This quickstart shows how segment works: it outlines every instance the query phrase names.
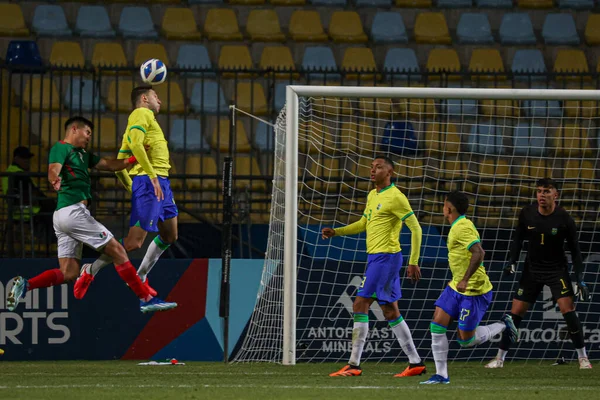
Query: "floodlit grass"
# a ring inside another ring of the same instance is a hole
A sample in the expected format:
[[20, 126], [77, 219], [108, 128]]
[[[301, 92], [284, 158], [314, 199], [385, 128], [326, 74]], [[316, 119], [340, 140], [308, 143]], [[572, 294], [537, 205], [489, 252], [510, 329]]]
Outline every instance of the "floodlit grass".
[[184, 366], [138, 366], [136, 362], [122, 361], [98, 362], [77, 361], [63, 362], [12, 362], [0, 361], [0, 399], [123, 399], [127, 398], [146, 399], [352, 399], [360, 398], [435, 399], [566, 399], [575, 397], [596, 398], [600, 389], [600, 368], [580, 371], [576, 362], [561, 366], [550, 366], [551, 362], [508, 363], [502, 370], [486, 370], [480, 362], [452, 363], [449, 368], [451, 385], [424, 386], [418, 384], [434, 373], [433, 362], [427, 362], [429, 370], [425, 376], [408, 378], [393, 378], [394, 374], [402, 371], [405, 365], [395, 364], [363, 364], [364, 372], [362, 377], [332, 378], [327, 375], [342, 367], [342, 364], [301, 364], [293, 367], [265, 364], [188, 363]]

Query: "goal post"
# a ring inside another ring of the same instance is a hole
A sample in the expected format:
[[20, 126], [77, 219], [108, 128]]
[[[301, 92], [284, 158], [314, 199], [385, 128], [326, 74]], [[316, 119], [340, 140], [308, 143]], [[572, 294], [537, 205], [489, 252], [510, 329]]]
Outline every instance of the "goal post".
[[[471, 88], [308, 86], [292, 85], [287, 87], [285, 106], [275, 124], [275, 159], [270, 231], [264, 269], [255, 309], [241, 346], [235, 357], [235, 361], [266, 361], [294, 365], [300, 356], [301, 361], [338, 361], [347, 358], [350, 350], [337, 343], [326, 342], [328, 332], [341, 342], [351, 340], [347, 335], [351, 320], [348, 304], [358, 286], [351, 286], [365, 265], [364, 237], [346, 237], [327, 243], [318, 242], [320, 226], [343, 226], [360, 218], [368, 189], [363, 160], [378, 154], [391, 154], [400, 161], [396, 175], [422, 225], [432, 226], [423, 235], [424, 282], [412, 289], [404, 282], [401, 311], [408, 313], [415, 343], [423, 356], [429, 353], [428, 324], [433, 312], [432, 303], [449, 277], [443, 234], [448, 228], [440, 218], [442, 197], [450, 188], [460, 187], [472, 199], [470, 209], [477, 226], [494, 233], [484, 236], [484, 249], [492, 248], [488, 270], [494, 284], [496, 307], [488, 313], [495, 316], [510, 309], [511, 296], [517, 288], [515, 280], [501, 281], [498, 267], [507, 250], [518, 209], [533, 201], [531, 188], [538, 177], [557, 174], [572, 192], [561, 205], [574, 213], [586, 253], [600, 252], [599, 238], [595, 231], [600, 194], [597, 167], [600, 90]], [[519, 345], [518, 358], [552, 358], [571, 345], [559, 340], [562, 331], [558, 327], [550, 343]], [[558, 318], [545, 319], [550, 309], [545, 305], [543, 311], [529, 314], [522, 326], [530, 332], [560, 323]], [[400, 355], [400, 349], [390, 341], [386, 354], [367, 356], [367, 360], [396, 360]], [[387, 334], [377, 305], [370, 309], [375, 320], [374, 336]], [[585, 325], [586, 316], [600, 314], [599, 300], [578, 309]], [[493, 355], [486, 350], [462, 350], [460, 359], [479, 359]], [[594, 286], [598, 281], [598, 273], [587, 268], [586, 279]], [[405, 261], [408, 257], [404, 228], [401, 240]], [[332, 319], [336, 321], [331, 325], [318, 322]], [[334, 306], [345, 312], [331, 311]], [[551, 114], [557, 105], [561, 111]], [[390, 357], [390, 348], [398, 353]]]

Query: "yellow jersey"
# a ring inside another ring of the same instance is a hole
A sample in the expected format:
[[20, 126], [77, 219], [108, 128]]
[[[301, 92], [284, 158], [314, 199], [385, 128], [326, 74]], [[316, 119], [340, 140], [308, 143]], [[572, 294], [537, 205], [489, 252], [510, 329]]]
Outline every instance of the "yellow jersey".
[[401, 252], [399, 237], [404, 221], [411, 231], [411, 254], [409, 264], [417, 265], [420, 254], [420, 248], [422, 237], [422, 230], [406, 197], [393, 183], [377, 192], [375, 188], [369, 193], [364, 213], [360, 220], [347, 226], [335, 229], [336, 235], [350, 235], [366, 231], [366, 245], [368, 254], [393, 253]]
[[[447, 241], [449, 264], [452, 274], [452, 280], [449, 285], [452, 289], [456, 290], [456, 285], [461, 281], [469, 267], [472, 255], [470, 248], [475, 244], [480, 242], [480, 236], [473, 223], [463, 215], [453, 222], [449, 232]], [[471, 277], [468, 282], [467, 289], [463, 294], [470, 296], [482, 295], [490, 291], [493, 287], [485, 271], [483, 264], [482, 264]]]

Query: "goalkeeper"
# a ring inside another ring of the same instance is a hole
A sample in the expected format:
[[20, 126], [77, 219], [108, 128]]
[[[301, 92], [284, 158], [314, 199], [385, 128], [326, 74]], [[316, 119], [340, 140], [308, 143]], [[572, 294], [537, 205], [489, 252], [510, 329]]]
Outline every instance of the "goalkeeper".
[[329, 376], [358, 376], [362, 374], [360, 360], [369, 329], [368, 316], [369, 309], [374, 300], [377, 300], [391, 328], [409, 359], [409, 366], [395, 377], [417, 376], [426, 373], [426, 369], [415, 347], [409, 328], [400, 313], [397, 302], [401, 297], [400, 272], [402, 265], [402, 256], [399, 239], [403, 221], [411, 231], [411, 254], [408, 269], [408, 276], [414, 281], [420, 280], [421, 274], [418, 263], [422, 238], [422, 230], [406, 197], [391, 181], [394, 164], [390, 158], [378, 155], [372, 163], [370, 177], [377, 187], [369, 193], [364, 213], [360, 220], [347, 226], [334, 229], [325, 227], [322, 231], [323, 240], [334, 236], [351, 235], [366, 231], [366, 239], [368, 258], [365, 275], [353, 304], [354, 320], [351, 357], [347, 366]]
[[[511, 315], [516, 325], [519, 325], [530, 306], [534, 304], [544, 285], [550, 288], [553, 300], [557, 303], [566, 323], [570, 337], [577, 352], [580, 370], [593, 368], [586, 354], [582, 325], [576, 312], [573, 298], [575, 295], [569, 274], [564, 247], [565, 240], [571, 253], [577, 282], [579, 300], [584, 301], [591, 300], [589, 291], [583, 279], [583, 264], [574, 221], [565, 209], [556, 204], [559, 196], [557, 183], [552, 178], [542, 178], [537, 183], [537, 204], [528, 205], [521, 210], [518, 223], [510, 249], [510, 261], [503, 271], [507, 275], [514, 274], [524, 240], [528, 240], [528, 249], [518, 289], [512, 304]], [[485, 368], [502, 368], [510, 343], [503, 334], [497, 357], [487, 364]]]

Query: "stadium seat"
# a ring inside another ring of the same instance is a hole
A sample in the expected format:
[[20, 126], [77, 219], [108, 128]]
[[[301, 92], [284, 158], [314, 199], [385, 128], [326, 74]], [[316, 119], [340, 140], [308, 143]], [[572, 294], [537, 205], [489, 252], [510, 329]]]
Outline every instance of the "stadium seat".
[[[399, 156], [408, 157], [416, 155], [417, 146], [417, 142], [415, 134], [415, 130], [412, 122], [408, 121], [391, 121], [386, 123], [383, 133], [379, 139], [379, 146], [378, 150], [386, 154], [390, 153]], [[402, 101], [406, 104], [406, 100]]]
[[64, 138], [65, 131], [64, 128], [64, 124], [68, 118], [66, 115], [59, 117], [55, 115], [51, 117], [45, 116], [42, 118], [40, 132], [39, 133], [41, 144], [43, 149], [47, 150], [58, 141]]
[[424, 12], [417, 15], [414, 30], [415, 40], [417, 43], [440, 44], [451, 44], [451, 38], [449, 34], [448, 27], [443, 13]]
[[433, 99], [398, 99], [397, 104], [398, 112], [402, 115], [411, 120], [421, 120], [434, 119], [436, 116], [436, 110], [435, 103]]
[[83, 5], [79, 8], [74, 31], [82, 37], [105, 38], [114, 38], [116, 33], [110, 22], [108, 14], [104, 6]]
[[118, 80], [114, 80], [110, 82], [108, 90], [108, 95], [106, 99], [106, 104], [110, 111], [131, 112], [131, 108], [132, 108], [130, 96], [133, 88], [133, 82], [129, 79], [123, 78]]
[[268, 111], [264, 90], [261, 84], [257, 82], [237, 82], [236, 92], [234, 95], [234, 99], [236, 106], [242, 110], [255, 115], [265, 115]]
[[346, 5], [346, 0], [308, 0], [312, 5], [316, 6], [337, 7], [345, 7]]
[[137, 47], [134, 59], [134, 65], [138, 66], [142, 64], [146, 61], [150, 59], [156, 58], [162, 60], [166, 65], [170, 64], [166, 49], [162, 44], [158, 43], [140, 43]]
[[475, 0], [475, 3], [478, 8], [512, 8], [513, 6], [513, 0]]
[[309, 79], [321, 79], [325, 76], [324, 72], [327, 71], [326, 77], [330, 80], [339, 80], [341, 77], [338, 72], [338, 68], [332, 51], [329, 47], [321, 46], [316, 46], [312, 47], [306, 47], [304, 53], [302, 63], [302, 68], [306, 73]]
[[30, 33], [25, 23], [23, 14], [19, 4], [0, 3], [0, 36], [12, 36], [10, 37], [28, 36]]
[[395, 0], [395, 4], [397, 7], [412, 8], [432, 8], [432, 0]]
[[168, 80], [165, 84], [157, 85], [153, 87], [159, 98], [162, 104], [161, 109], [162, 111], [170, 113], [180, 114], [185, 112], [185, 102], [180, 85], [174, 80]]
[[[29, 146], [30, 144], [31, 133], [29, 125], [29, 113], [23, 111], [22, 107], [10, 107], [3, 111], [0, 120], [0, 129], [2, 132], [2, 143], [5, 148], [4, 152], [6, 153], [9, 148], [11, 152], [16, 146]], [[3, 165], [5, 168], [12, 158], [6, 157], [2, 157], [2, 163], [6, 159], [7, 163]], [[42, 166], [43, 164], [45, 151], [40, 154], [42, 158]], [[32, 168], [32, 172], [39, 172], [34, 169]], [[37, 163], [34, 161], [32, 167]]]
[[218, 178], [189, 178], [185, 180], [188, 188], [193, 190], [196, 189], [201, 189], [214, 190], [220, 186], [219, 184], [222, 178], [219, 172], [215, 159], [209, 155], [204, 155], [200, 156], [198, 155], [188, 154], [186, 158], [186, 163], [185, 170], [186, 174], [197, 175], [209, 175], [218, 176]]
[[109, 42], [107, 43], [97, 43], [94, 47], [91, 64], [95, 67], [107, 66], [116, 67], [126, 67], [128, 63], [127, 62], [124, 50], [121, 44], [116, 42]]
[[237, 72], [238, 71], [245, 71], [253, 69], [253, 64], [248, 47], [244, 45], [225, 45], [221, 47], [218, 64], [219, 69], [226, 69], [232, 72], [224, 72], [222, 76], [225, 78], [231, 78], [236, 77], [240, 79], [245, 79], [250, 77], [251, 73]]
[[59, 110], [61, 105], [59, 96], [60, 94], [54, 81], [47, 77], [40, 78], [34, 75], [31, 79], [27, 79], [24, 90], [21, 96], [22, 102], [25, 109], [33, 111], [55, 111]]
[[384, 62], [384, 71], [388, 77], [388, 79], [399, 80], [406, 80], [417, 81], [421, 79], [420, 70], [416, 55], [414, 50], [409, 48], [390, 48], [386, 54]]
[[[506, 75], [498, 75], [498, 73], [504, 73], [504, 68], [501, 56], [497, 49], [474, 49], [472, 53], [469, 65], [469, 72], [473, 73], [472, 79], [483, 80], [492, 80], [501, 81], [506, 79]], [[493, 73], [489, 75], [485, 75], [485, 73]]]
[[[229, 118], [222, 118], [215, 127], [213, 133], [211, 140], [211, 147], [220, 152], [229, 152], [229, 144], [230, 122]], [[234, 126], [236, 130], [235, 135], [234, 152], [243, 153], [247, 153], [251, 151], [251, 147], [248, 141], [248, 138], [243, 124], [239, 123]]]
[[105, 107], [100, 98], [100, 88], [92, 79], [75, 77], [69, 82], [64, 98], [64, 103], [68, 108], [78, 112], [105, 111]]
[[355, 3], [357, 7], [371, 7], [386, 8], [390, 8], [392, 5], [392, 0], [356, 0]]
[[574, 9], [579, 10], [592, 9], [594, 6], [594, 0], [557, 0], [557, 1], [559, 8], [568, 9]]
[[0, 112], [4, 112], [9, 107], [15, 105], [16, 97], [14, 84], [9, 88], [8, 74], [2, 73], [0, 75], [1, 81], [0, 79], [0, 84], [2, 91], [1, 90], [0, 107]]
[[190, 100], [190, 110], [197, 113], [220, 114], [224, 115], [228, 112], [227, 100], [224, 94], [222, 87], [216, 82], [205, 80], [194, 84]]
[[[523, 164], [516, 167], [516, 176], [519, 176], [531, 179], [537, 179], [545, 177], [552, 176], [552, 172], [548, 164], [549, 164], [545, 158], [539, 159], [535, 159], [527, 158]], [[513, 190], [518, 196], [531, 197], [534, 193], [535, 188], [533, 188], [531, 183], [521, 181], [518, 187], [513, 188]]]
[[192, 10], [188, 8], [167, 8], [163, 17], [162, 24], [162, 31], [164, 36], [169, 40], [201, 40], [201, 34], [198, 29]]
[[[453, 160], [447, 159], [440, 163], [441, 165], [439, 178], [448, 181], [456, 180], [460, 180], [465, 178], [468, 167], [465, 163], [459, 160]], [[453, 182], [446, 182], [451, 186]]]
[[[448, 114], [448, 116], [456, 118], [469, 117], [476, 117], [478, 113], [478, 105], [476, 100], [468, 99], [450, 99], [441, 101], [441, 107], [442, 111]], [[447, 87], [467, 87], [460, 84], [454, 84], [450, 83]]]
[[536, 44], [536, 39], [530, 17], [527, 13], [506, 13], [502, 18], [499, 30], [500, 42], [505, 45], [514, 44], [521, 45], [532, 44]]
[[[598, 188], [596, 176], [595, 160], [593, 161], [580, 159], [578, 160], [569, 160], [564, 163], [564, 183], [561, 188], [561, 196], [564, 197], [563, 193], [568, 191], [575, 192], [576, 190], [585, 191], [583, 197], [588, 198], [588, 196], [592, 197], [598, 192]], [[597, 212], [595, 209], [593, 215]]]
[[92, 139], [93, 148], [97, 151], [116, 153], [121, 145], [121, 138], [122, 132], [118, 132], [116, 126], [115, 119], [111, 117], [102, 117], [96, 124], [95, 130]]
[[243, 5], [249, 6], [250, 5], [258, 5], [263, 4], [267, 1], [265, 0], [228, 0], [229, 5], [230, 4]]
[[277, 73], [267, 73], [266, 76], [273, 76], [277, 79], [298, 79], [299, 75], [296, 70], [292, 54], [289, 48], [285, 46], [270, 46], [264, 48], [262, 52], [259, 67], [262, 70], [282, 71]]
[[188, 119], [178, 118], [173, 120], [170, 131], [169, 144], [173, 151], [183, 151], [197, 153], [199, 152], [206, 153], [210, 152], [210, 147], [206, 139], [203, 135], [201, 123], [199, 119], [193, 118]]
[[368, 37], [364, 32], [358, 13], [353, 11], [337, 11], [332, 14], [329, 24], [329, 34], [332, 40], [337, 43], [364, 43], [368, 41]]
[[457, 28], [457, 35], [459, 43], [464, 44], [490, 44], [494, 42], [489, 21], [486, 13], [463, 13], [460, 17]]
[[257, 149], [263, 152], [270, 153], [274, 151], [275, 144], [275, 140], [273, 127], [262, 122], [258, 122], [255, 132], [254, 139], [254, 143]]
[[376, 65], [373, 53], [370, 48], [360, 48], [352, 47], [345, 50], [344, 54], [341, 69], [346, 72], [346, 78], [352, 80], [360, 79], [361, 80], [370, 80], [374, 79], [373, 73], [377, 71], [377, 65]]
[[502, 159], [484, 159], [483, 161], [477, 164], [478, 170], [478, 176], [474, 178], [478, 183], [476, 185], [472, 184], [473, 188], [464, 188], [469, 192], [476, 192], [480, 195], [505, 195], [511, 193], [511, 186], [507, 180], [510, 176], [510, 167], [506, 160]]
[[[453, 49], [435, 48], [429, 52], [426, 68], [429, 73], [442, 74], [442, 73], [449, 74], [458, 73], [461, 71], [461, 67], [457, 52]], [[452, 77], [451, 75], [448, 79], [452, 78], [455, 79], [459, 76]], [[437, 77], [430, 77], [430, 79], [434, 79]]]
[[253, 42], [281, 42], [285, 41], [285, 36], [281, 30], [278, 14], [273, 10], [266, 9], [268, 10], [252, 10], [249, 15], [246, 25], [246, 28], [248, 35]]
[[336, 136], [330, 132], [329, 128], [325, 125], [310, 120], [308, 121], [299, 121], [298, 144], [300, 151], [304, 154], [315, 154], [321, 152], [328, 154], [333, 154], [336, 150]]
[[267, 186], [256, 158], [254, 157], [235, 157], [234, 168], [234, 175], [248, 175], [252, 177], [252, 179], [235, 179], [235, 188], [238, 190], [248, 190], [254, 193], [257, 192], [264, 192]]
[[[581, 101], [575, 100], [568, 100], [563, 102], [563, 109], [565, 117], [574, 118], [580, 118], [593, 119], [598, 116], [598, 101], [588, 100]], [[578, 89], [583, 89], [591, 90], [596, 89], [592, 86], [585, 86], [581, 88], [579, 84], [574, 87]]]
[[204, 5], [215, 4], [220, 4], [224, 3], [224, 0], [188, 0], [187, 3], [191, 5], [194, 4]]
[[73, 67], [85, 67], [85, 62], [82, 50], [79, 42], [68, 42], [58, 41], [53, 44], [49, 60], [50, 65]]
[[408, 38], [405, 26], [401, 14], [398, 12], [378, 12], [375, 16], [371, 26], [371, 36], [374, 42], [379, 43], [408, 43]]
[[[514, 74], [519, 74], [516, 79], [527, 80], [546, 79], [541, 74], [547, 74], [547, 71], [543, 56], [541, 51], [537, 49], [519, 49], [515, 52], [512, 64], [511, 69]], [[532, 74], [540, 74], [540, 76], [531, 75]]]
[[503, 150], [502, 130], [497, 128], [498, 127], [490, 123], [479, 123], [471, 125], [470, 133], [467, 138], [467, 147], [469, 151], [481, 154], [502, 154]]
[[600, 45], [600, 14], [590, 14], [588, 18], [585, 30], [585, 35], [587, 45]]
[[561, 106], [559, 101], [553, 100], [549, 101], [543, 100], [524, 100], [521, 105], [525, 115], [533, 117], [540, 117], [544, 118], [551, 117], [559, 118], [563, 115]]
[[[480, 101], [481, 109], [482, 113], [487, 116], [494, 117], [506, 117], [519, 116], [520, 114], [519, 102], [515, 100], [492, 100], [486, 99]], [[499, 88], [505, 88], [502, 86], [496, 86]]]
[[580, 42], [573, 17], [569, 14], [557, 13], [559, 14], [547, 14], [544, 23], [542, 31], [542, 36], [544, 39], [546, 45], [578, 45]]
[[239, 30], [238, 23], [235, 13], [232, 9], [217, 9], [211, 8], [208, 12], [205, 20], [204, 31], [209, 41], [217, 40], [224, 41], [233, 41], [242, 39], [242, 35]]
[[359, 99], [359, 110], [360, 114], [366, 117], [371, 118], [384, 119], [388, 120], [392, 118], [393, 114], [396, 112], [395, 108], [395, 104], [391, 98], [367, 98], [363, 97]]
[[433, 122], [428, 124], [425, 133], [425, 147], [430, 155], [434, 157], [438, 157], [442, 154], [448, 156], [455, 156], [460, 153], [461, 137], [457, 131], [456, 125], [449, 123], [443, 123]]
[[440, 8], [469, 8], [473, 5], [471, 0], [438, 0], [437, 3], [437, 7]]
[[552, 146], [556, 156], [563, 157], [575, 157], [588, 156], [592, 154], [592, 149], [588, 140], [587, 129], [583, 128], [576, 123], [567, 123], [558, 128], [552, 142]]
[[306, 4], [306, 0], [269, 0], [269, 4], [276, 6], [301, 6]]
[[119, 30], [124, 38], [136, 39], [158, 39], [158, 33], [155, 29], [148, 7], [132, 6], [125, 6], [121, 12], [119, 22]]
[[352, 121], [343, 123], [339, 131], [339, 136], [341, 143], [339, 149], [343, 152], [349, 152], [355, 154], [363, 154], [369, 156], [373, 156], [375, 149], [375, 144], [377, 140], [373, 133], [373, 130], [368, 121], [362, 121], [356, 122]]
[[517, 0], [517, 3], [519, 8], [531, 9], [547, 9], [552, 8], [554, 7], [553, 0]]
[[207, 72], [189, 73], [193, 75], [208, 77], [214, 77], [215, 73], [212, 71], [208, 71], [213, 69], [207, 48], [203, 45], [199, 44], [184, 44], [179, 46], [179, 50], [176, 62], [176, 66], [181, 69], [192, 69], [205, 71]]
[[38, 67], [42, 67], [42, 59], [36, 42], [27, 40], [14, 40], [9, 42], [9, 43], [6, 55], [6, 63], [13, 66]]
[[36, 7], [34, 13], [32, 24], [32, 30], [39, 36], [51, 36], [55, 37], [68, 36], [72, 36], [72, 31], [69, 27], [62, 7], [58, 5], [48, 5], [44, 4]]
[[289, 28], [290, 37], [295, 41], [304, 42], [323, 42], [328, 41], [329, 37], [325, 33], [322, 25], [319, 13], [317, 11], [297, 10], [292, 13]]
[[[553, 71], [556, 73], [573, 73], [577, 74], [582, 73], [588, 73], [589, 69], [585, 55], [582, 50], [576, 49], [560, 49], [557, 53]], [[557, 79], [580, 79], [582, 78], [576, 75], [570, 76], [569, 75], [557, 77]]]
[[514, 154], [521, 156], [541, 156], [545, 155], [546, 148], [545, 144], [546, 136], [545, 128], [535, 123], [519, 122], [515, 128], [514, 133]]

